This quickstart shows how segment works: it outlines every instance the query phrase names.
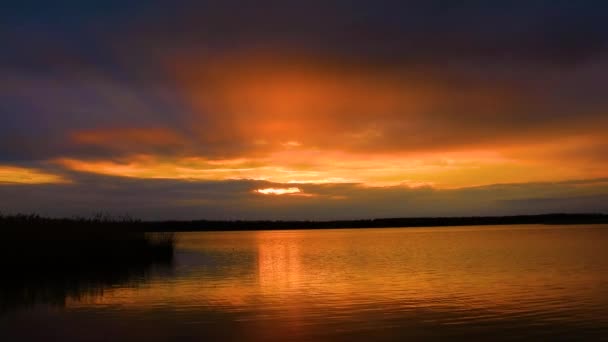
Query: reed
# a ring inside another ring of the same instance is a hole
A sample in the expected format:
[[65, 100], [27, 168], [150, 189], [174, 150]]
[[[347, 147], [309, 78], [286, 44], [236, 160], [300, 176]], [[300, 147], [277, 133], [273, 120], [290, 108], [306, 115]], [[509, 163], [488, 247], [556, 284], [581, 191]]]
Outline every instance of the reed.
[[115, 219], [104, 216], [97, 216], [92, 218], [56, 219], [43, 218], [37, 215], [20, 215], [6, 216], [0, 215], [0, 270], [3, 280], [0, 284], [0, 312], [12, 309], [31, 306], [37, 304], [63, 305], [66, 299], [99, 294], [109, 287], [145, 281], [151, 269], [159, 267], [170, 269], [173, 259], [175, 238], [173, 233], [151, 233], [144, 231], [139, 221], [125, 218]]

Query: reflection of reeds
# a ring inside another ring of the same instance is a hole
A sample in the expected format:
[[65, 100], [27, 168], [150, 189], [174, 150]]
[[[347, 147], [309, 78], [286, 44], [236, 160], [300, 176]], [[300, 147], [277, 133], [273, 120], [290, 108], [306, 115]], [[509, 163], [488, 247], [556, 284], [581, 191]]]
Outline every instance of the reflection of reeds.
[[173, 255], [174, 237], [172, 233], [146, 233], [139, 222], [131, 219], [112, 220], [105, 217], [97, 217], [90, 219], [47, 219], [34, 215], [18, 215], [16, 216], [0, 216], [0, 265], [3, 279], [0, 283], [0, 312], [7, 309], [38, 304], [63, 304], [68, 297], [77, 298], [82, 296], [99, 294], [104, 288], [119, 284], [137, 283], [144, 280], [150, 268], [155, 265], [170, 265]]

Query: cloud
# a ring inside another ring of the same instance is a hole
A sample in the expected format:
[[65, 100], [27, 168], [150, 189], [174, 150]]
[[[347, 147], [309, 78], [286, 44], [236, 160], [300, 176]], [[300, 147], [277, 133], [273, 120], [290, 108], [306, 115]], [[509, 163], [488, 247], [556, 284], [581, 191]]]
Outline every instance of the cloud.
[[[605, 131], [608, 126], [602, 101], [588, 98], [564, 100], [565, 87], [575, 94], [578, 87], [591, 88], [580, 74], [594, 75], [582, 69], [564, 75], [563, 79], [530, 85], [523, 81], [491, 84], [465, 78], [453, 85], [434, 73], [423, 76], [409, 70], [396, 70], [392, 75], [370, 69], [356, 69], [327, 65], [323, 62], [291, 65], [264, 55], [257, 59], [241, 55], [219, 61], [196, 62], [195, 54], [180, 62], [171, 89], [160, 93], [157, 88], [96, 79], [61, 81], [57, 87], [49, 85], [38, 87], [35, 78], [20, 85], [16, 75], [7, 90], [37, 98], [37, 109], [26, 98], [12, 97], [4, 105], [11, 111], [0, 142], [1, 158], [9, 162], [24, 160], [70, 160], [84, 164], [137, 164], [143, 155], [159, 164], [145, 166], [149, 169], [184, 167], [182, 160], [247, 159], [261, 167], [244, 178], [268, 179], [281, 182], [332, 179], [399, 183], [407, 181], [443, 183], [447, 186], [473, 185], [481, 183], [447, 181], [432, 170], [425, 179], [412, 174], [412, 165], [439, 159], [453, 159], [457, 165], [500, 167], [514, 177], [511, 181], [540, 181], [537, 170], [550, 165], [562, 179], [605, 176], [607, 159], [599, 151], [607, 142]], [[325, 175], [309, 178], [302, 173], [294, 180], [263, 173], [269, 170], [312, 171]], [[388, 169], [383, 181], [377, 176], [355, 179], [349, 175], [353, 169]], [[336, 174], [332, 165], [336, 158], [351, 166]], [[484, 184], [509, 180], [485, 179]]]
[[67, 183], [70, 181], [62, 176], [42, 170], [36, 168], [32, 168], [9, 166], [0, 165], [0, 186], [8, 184], [54, 184]]
[[[89, 216], [98, 211], [119, 215], [127, 214], [146, 219], [351, 219], [377, 217], [502, 215], [525, 213], [570, 212], [596, 212], [608, 210], [605, 199], [608, 192], [608, 181], [604, 179], [549, 183], [509, 184], [444, 190], [427, 187], [412, 188], [403, 186], [369, 188], [356, 184], [286, 184], [246, 180], [222, 181], [199, 181], [125, 178], [72, 173], [72, 182], [63, 184], [13, 185], [0, 186], [0, 205], [4, 212], [37, 212], [44, 215], [61, 216], [83, 215]], [[298, 188], [304, 196], [289, 195], [281, 196], [266, 196], [259, 194], [253, 190], [270, 188], [283, 189]]]
[[[608, 5], [603, 2], [542, 1], [445, 4], [438, 1], [378, 1], [295, 2], [273, 1], [264, 5], [232, 0], [199, 2], [135, 1], [126, 4], [110, 1], [103, 5], [60, 2], [36, 7], [12, 6], [3, 11], [0, 32], [5, 47], [0, 58], [0, 165], [23, 174], [74, 179], [75, 183], [38, 186], [41, 193], [55, 186], [69, 194], [82, 186], [84, 172], [93, 179], [143, 192], [165, 184], [172, 204], [166, 209], [159, 203], [142, 203], [138, 213], [154, 212], [189, 216], [197, 213], [199, 201], [210, 214], [234, 212], [247, 218], [264, 214], [296, 216], [299, 209], [322, 217], [351, 210], [380, 214], [469, 212], [449, 196], [451, 188], [458, 194], [479, 185], [600, 178], [608, 176], [607, 100], [603, 86], [608, 75], [608, 29], [604, 23]], [[301, 196], [269, 213], [257, 200], [250, 199], [252, 188], [238, 192], [242, 198], [211, 205], [209, 197], [181, 194], [183, 183], [199, 189], [216, 186], [230, 194], [247, 179], [257, 179], [256, 188], [291, 187], [298, 183], [306, 193], [324, 193], [320, 185], [348, 187], [346, 193], [326, 193], [315, 206]], [[476, 204], [481, 213], [516, 207], [508, 201], [495, 208], [491, 196]], [[81, 202], [92, 204], [94, 198], [112, 208], [120, 197], [86, 183], [113, 201], [90, 195]], [[532, 186], [517, 199], [538, 198]], [[384, 207], [378, 207], [363, 198], [379, 196]], [[500, 190], [487, 191], [501, 200]], [[426, 196], [436, 201], [436, 207], [425, 201]], [[53, 205], [50, 197], [39, 206]], [[383, 202], [394, 195], [396, 202]]]

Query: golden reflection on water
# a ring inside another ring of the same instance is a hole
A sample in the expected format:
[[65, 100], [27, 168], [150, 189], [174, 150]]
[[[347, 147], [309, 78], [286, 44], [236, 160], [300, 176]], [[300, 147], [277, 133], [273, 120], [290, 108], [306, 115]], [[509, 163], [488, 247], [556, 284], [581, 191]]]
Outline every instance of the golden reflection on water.
[[262, 292], [283, 293], [292, 289], [297, 289], [302, 281], [302, 271], [300, 256], [300, 250], [297, 238], [294, 238], [284, 241], [277, 237], [275, 232], [260, 232], [255, 235], [257, 244], [257, 268], [259, 285]]
[[[156, 268], [129, 283], [118, 282], [81, 295], [69, 291], [65, 308], [50, 310], [31, 308], [0, 316], [0, 341], [53, 339], [58, 340], [90, 340], [89, 328], [106, 333], [98, 340], [147, 340], [151, 341], [188, 340], [322, 341], [435, 340], [455, 339], [470, 340], [521, 339], [548, 340], [602, 340], [608, 333], [608, 225], [590, 226], [514, 226], [492, 227], [371, 229], [188, 233], [179, 235], [175, 261], [171, 268]], [[86, 327], [75, 332], [76, 327]]]
[[[514, 323], [540, 327], [597, 324], [608, 329], [608, 233], [608, 226], [570, 227], [521, 226], [504, 227], [333, 230], [187, 233], [180, 236], [175, 271], [170, 277], [160, 276], [141, 286], [109, 288], [102, 295], [68, 300], [67, 309], [83, 309], [145, 312], [170, 308], [183, 313], [183, 320], [199, 325], [201, 312], [238, 315], [227, 319], [251, 324], [255, 329], [270, 329], [271, 337], [343, 331], [401, 329], [408, 324], [447, 326], [500, 326]], [[255, 335], [264, 339], [270, 335]]]
[[[597, 283], [606, 279], [598, 274], [584, 271], [585, 263], [593, 263], [593, 259], [585, 260], [594, 246], [561, 241], [561, 249], [548, 253], [553, 236], [545, 235], [542, 243], [521, 241], [507, 230], [485, 231], [482, 238], [453, 227], [450, 231], [435, 232], [421, 229], [416, 231], [392, 230], [276, 231], [230, 233], [199, 233], [212, 235], [201, 240], [184, 242], [192, 253], [215, 250], [214, 266], [220, 266], [210, 274], [209, 269], [193, 267], [176, 279], [165, 282], [161, 279], [140, 287], [111, 289], [104, 292], [103, 296], [90, 299], [87, 303], [132, 305], [165, 302], [176, 304], [204, 300], [211, 300], [239, 305], [245, 302], [247, 297], [266, 294], [278, 299], [309, 295], [331, 295], [333, 300], [344, 300], [345, 304], [364, 301], [363, 297], [387, 300], [396, 299], [426, 303], [449, 296], [461, 296], [468, 301], [459, 301], [458, 305], [476, 305], [488, 307], [504, 307], [516, 298], [520, 300], [544, 297], [552, 291], [552, 286], [574, 288], [578, 293], [598, 291]], [[252, 253], [251, 258], [235, 258], [236, 251]], [[212, 245], [213, 234], [218, 238], [218, 245]], [[70, 305], [84, 304], [84, 301], [71, 301]], [[229, 239], [231, 235], [243, 234], [233, 240]], [[493, 296], [479, 296], [490, 292]], [[453, 239], [460, 234], [462, 239]]]

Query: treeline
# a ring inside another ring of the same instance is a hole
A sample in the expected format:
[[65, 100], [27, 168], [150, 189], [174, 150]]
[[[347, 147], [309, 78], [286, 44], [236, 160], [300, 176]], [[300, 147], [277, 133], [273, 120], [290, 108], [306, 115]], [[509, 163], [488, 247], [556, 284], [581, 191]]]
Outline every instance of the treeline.
[[303, 229], [359, 228], [417, 227], [452, 226], [487, 225], [541, 224], [589, 224], [608, 223], [608, 215], [604, 214], [546, 214], [540, 215], [458, 217], [431, 217], [409, 218], [389, 218], [354, 220], [312, 221], [307, 220], [301, 221], [274, 221], [268, 220], [250, 221], [242, 220], [228, 221], [206, 220], [184, 221], [142, 222], [148, 231], [203, 231], [258, 230]]
[[301, 220], [297, 221], [285, 220], [223, 220], [163, 221], [144, 221], [126, 217], [113, 218], [107, 215], [99, 215], [92, 218], [46, 218], [35, 215], [16, 215], [6, 216], [0, 215], [0, 228], [4, 232], [11, 231], [36, 230], [43, 229], [47, 231], [90, 231], [111, 233], [140, 232], [214, 231], [245, 230], [311, 229], [346, 228], [417, 227], [451, 226], [488, 225], [539, 224], [589, 224], [608, 223], [608, 214], [543, 214], [541, 215], [489, 216], [455, 217], [423, 217], [401, 218], [382, 218], [376, 219], [323, 221]]

